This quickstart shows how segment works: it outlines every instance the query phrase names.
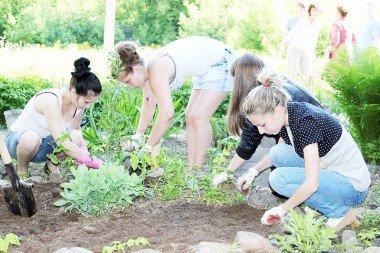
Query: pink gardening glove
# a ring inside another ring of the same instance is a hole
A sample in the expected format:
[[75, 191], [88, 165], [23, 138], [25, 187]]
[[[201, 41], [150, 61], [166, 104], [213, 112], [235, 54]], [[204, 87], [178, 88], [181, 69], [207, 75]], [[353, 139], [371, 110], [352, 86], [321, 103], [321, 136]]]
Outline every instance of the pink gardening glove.
[[85, 141], [83, 141], [80, 147], [80, 150], [81, 148], [83, 152], [81, 160], [76, 160], [75, 159], [74, 164], [80, 166], [78, 165], [84, 164], [88, 167], [95, 168], [97, 169], [103, 161], [95, 156], [94, 156], [91, 158], [90, 158], [88, 149], [87, 148]]

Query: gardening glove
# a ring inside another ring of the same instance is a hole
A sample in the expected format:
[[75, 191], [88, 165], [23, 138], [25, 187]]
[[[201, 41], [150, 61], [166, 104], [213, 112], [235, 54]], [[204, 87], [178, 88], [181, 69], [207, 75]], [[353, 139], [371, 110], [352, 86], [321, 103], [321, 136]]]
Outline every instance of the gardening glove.
[[233, 174], [229, 175], [228, 174], [225, 170], [224, 172], [218, 174], [214, 176], [213, 181], [212, 179], [212, 184], [215, 189], [219, 184], [220, 184], [224, 182], [228, 179], [233, 177]]
[[[82, 142], [80, 146], [79, 147], [82, 151], [87, 152], [89, 153], [86, 143], [83, 139]], [[75, 159], [74, 162], [74, 164], [78, 166], [82, 164], [83, 163], [78, 162], [80, 161]]]
[[281, 205], [278, 206], [273, 208], [265, 212], [261, 219], [261, 223], [267, 225], [271, 225], [275, 223], [281, 219], [287, 212], [287, 210], [284, 210]]
[[259, 174], [255, 167], [250, 167], [247, 172], [240, 176], [237, 181], [238, 186], [242, 191], [246, 191], [252, 183], [257, 175]]
[[133, 135], [132, 135], [130, 139], [130, 140], [127, 141], [124, 146], [125, 148], [123, 149], [129, 152], [136, 151], [140, 149], [142, 145], [143, 139], [143, 134], [139, 134], [137, 133]]
[[89, 152], [87, 151], [83, 151], [81, 160], [78, 160], [76, 164], [78, 165], [83, 164], [87, 166], [87, 167], [96, 168], [96, 169], [99, 168], [100, 164], [104, 163], [103, 162], [103, 161], [95, 156], [92, 156], [92, 159], [89, 155]]

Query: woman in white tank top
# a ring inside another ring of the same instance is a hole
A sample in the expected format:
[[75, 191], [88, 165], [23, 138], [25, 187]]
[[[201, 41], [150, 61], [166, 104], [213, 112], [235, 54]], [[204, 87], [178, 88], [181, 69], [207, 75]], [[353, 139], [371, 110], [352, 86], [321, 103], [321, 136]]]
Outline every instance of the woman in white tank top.
[[188, 149], [188, 167], [202, 170], [207, 149], [211, 147], [211, 133], [210, 118], [232, 88], [232, 78], [229, 72], [230, 67], [236, 56], [232, 49], [223, 43], [207, 37], [194, 36], [179, 39], [170, 43], [158, 50], [144, 61], [137, 52], [136, 44], [129, 42], [121, 42], [114, 47], [126, 69], [118, 73], [118, 80], [124, 83], [130, 88], [140, 88], [143, 92], [142, 108], [136, 134], [132, 136], [132, 141], [128, 143], [127, 148], [130, 151], [141, 148], [140, 144], [144, 133], [151, 121], [157, 104], [159, 109], [158, 119], [144, 148], [151, 152], [169, 128], [174, 114], [173, 103], [171, 97], [171, 91], [181, 87], [186, 77], [193, 77], [193, 89], [185, 112]]
[[[11, 125], [11, 133], [7, 136], [6, 143], [8, 149], [12, 157], [18, 160], [19, 165], [18, 170], [21, 177], [26, 177], [28, 170], [28, 164], [31, 162], [47, 162], [48, 167], [52, 173], [59, 174], [58, 168], [48, 159], [47, 155], [52, 154], [57, 144], [57, 140], [62, 137], [64, 133], [68, 133], [72, 140], [66, 139], [58, 144], [62, 144], [67, 151], [67, 155], [75, 159], [78, 164], [83, 164], [95, 168], [99, 167], [101, 160], [95, 157], [91, 158], [87, 149], [80, 130], [80, 124], [85, 108], [89, 108], [93, 102], [98, 99], [102, 90], [101, 83], [94, 73], [91, 72], [89, 67], [90, 61], [83, 57], [78, 59], [74, 62], [75, 70], [72, 74], [69, 88], [59, 88], [49, 89], [39, 92], [30, 99], [19, 118]], [[57, 158], [60, 160], [67, 156], [64, 154], [57, 154]]]

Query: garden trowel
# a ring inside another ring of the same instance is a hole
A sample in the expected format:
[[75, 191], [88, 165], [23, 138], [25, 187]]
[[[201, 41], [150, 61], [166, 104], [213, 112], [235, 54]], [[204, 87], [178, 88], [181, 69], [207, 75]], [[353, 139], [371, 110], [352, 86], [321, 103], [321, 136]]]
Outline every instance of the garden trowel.
[[33, 191], [33, 184], [24, 182], [25, 181], [21, 180], [13, 164], [5, 143], [3, 136], [0, 133], [0, 154], [6, 168], [12, 186], [3, 187], [4, 197], [7, 203], [7, 207], [12, 213], [16, 215], [20, 215], [26, 217], [30, 217], [35, 214], [37, 210], [34, 196]]

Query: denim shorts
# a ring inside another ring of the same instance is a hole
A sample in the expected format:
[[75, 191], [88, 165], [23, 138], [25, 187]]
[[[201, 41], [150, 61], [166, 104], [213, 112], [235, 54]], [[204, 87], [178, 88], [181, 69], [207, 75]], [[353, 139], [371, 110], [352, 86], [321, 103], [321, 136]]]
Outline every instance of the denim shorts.
[[233, 79], [229, 72], [232, 64], [237, 57], [236, 53], [229, 49], [225, 49], [224, 54], [221, 60], [213, 64], [205, 74], [197, 77], [195, 75], [192, 79], [193, 83], [193, 89], [202, 89], [218, 91], [227, 92], [232, 90]]
[[[39, 163], [48, 161], [47, 155], [49, 154], [53, 154], [54, 150], [57, 146], [52, 136], [50, 135], [45, 138], [42, 138], [42, 143], [37, 154], [31, 161], [31, 162], [35, 162]], [[19, 143], [19, 140], [21, 136], [24, 132], [12, 132], [10, 133], [9, 133], [6, 139], [6, 145], [9, 152], [11, 156], [12, 157], [17, 160], [17, 147]]]

